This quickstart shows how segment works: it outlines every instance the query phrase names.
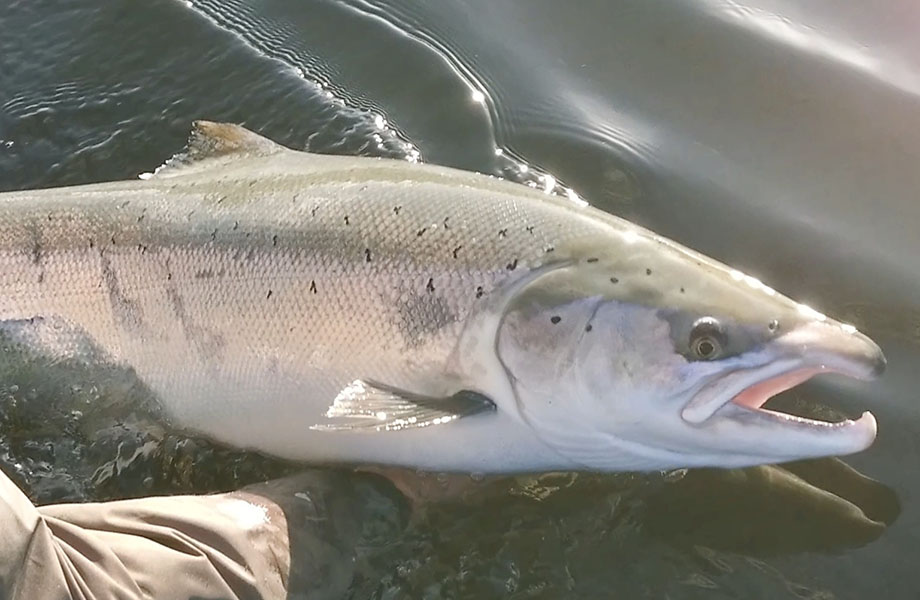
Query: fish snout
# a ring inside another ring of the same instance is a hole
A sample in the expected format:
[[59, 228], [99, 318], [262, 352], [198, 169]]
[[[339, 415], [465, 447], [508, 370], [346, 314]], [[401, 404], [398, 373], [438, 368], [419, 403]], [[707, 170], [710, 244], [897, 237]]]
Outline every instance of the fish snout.
[[808, 364], [826, 370], [837, 372], [863, 380], [877, 379], [886, 371], [887, 360], [881, 348], [870, 338], [853, 327], [829, 320], [810, 322], [800, 325], [788, 333], [777, 338], [776, 342], [788, 352], [799, 356]]

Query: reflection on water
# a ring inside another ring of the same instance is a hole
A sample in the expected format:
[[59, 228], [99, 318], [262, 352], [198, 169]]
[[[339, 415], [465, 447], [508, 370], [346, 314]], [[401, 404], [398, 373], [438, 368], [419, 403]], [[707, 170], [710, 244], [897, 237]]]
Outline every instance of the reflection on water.
[[690, 546], [698, 545], [756, 556], [811, 551], [827, 551], [866, 544], [878, 538], [900, 513], [899, 501], [893, 490], [861, 474], [836, 458], [782, 466], [765, 466], [732, 471], [704, 470], [692, 471], [678, 483], [648, 499], [647, 531], [653, 535]]
[[[599, 597], [615, 591], [622, 597], [865, 597], [885, 582], [887, 598], [916, 596], [920, 511], [903, 500], [920, 494], [914, 466], [920, 458], [920, 406], [916, 401], [920, 355], [920, 203], [920, 111], [914, 4], [895, 1], [879, 6], [761, 0], [754, 2], [509, 2], [416, 3], [405, 0], [251, 0], [130, 3], [44, 0], [0, 5], [0, 190], [129, 178], [154, 168], [184, 142], [191, 119], [237, 121], [296, 148], [429, 161], [490, 173], [565, 195], [570, 185], [581, 197], [737, 266], [829, 315], [851, 322], [880, 342], [889, 357], [889, 373], [873, 385], [830, 381], [808, 385], [773, 401], [797, 412], [849, 417], [869, 407], [879, 418], [881, 434], [873, 450], [846, 460], [872, 479], [837, 461], [656, 476], [557, 475], [475, 483], [457, 500], [417, 506], [410, 523], [402, 524], [391, 484], [364, 476], [334, 475], [366, 486], [347, 510], [376, 510], [377, 538], [360, 549], [350, 590], [351, 597]], [[87, 372], [78, 365], [16, 357], [0, 365], [0, 464], [40, 502], [224, 489], [292, 472], [293, 465], [216, 446], [162, 427], [143, 387], [128, 371]], [[429, 475], [425, 485], [436, 490], [455, 484]]]

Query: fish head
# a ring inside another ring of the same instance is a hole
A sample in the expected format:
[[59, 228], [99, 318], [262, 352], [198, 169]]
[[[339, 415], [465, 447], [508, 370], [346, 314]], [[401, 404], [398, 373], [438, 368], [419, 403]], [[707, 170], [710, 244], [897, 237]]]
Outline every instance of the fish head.
[[512, 383], [518, 412], [540, 438], [577, 465], [591, 470], [651, 470], [700, 466], [737, 467], [859, 452], [873, 443], [877, 424], [868, 411], [856, 420], [826, 423], [761, 408], [770, 397], [822, 373], [837, 373], [860, 379], [873, 379], [885, 369], [885, 358], [877, 344], [851, 327], [781, 295], [758, 280], [656, 236], [636, 241], [629, 249], [577, 259], [531, 282], [510, 301], [498, 332], [497, 353]]

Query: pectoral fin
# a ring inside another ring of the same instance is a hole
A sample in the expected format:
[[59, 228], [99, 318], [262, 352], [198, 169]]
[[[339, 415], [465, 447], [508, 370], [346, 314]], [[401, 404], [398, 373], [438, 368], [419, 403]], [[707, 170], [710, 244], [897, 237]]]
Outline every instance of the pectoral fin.
[[389, 431], [443, 424], [465, 417], [495, 410], [495, 405], [490, 399], [478, 393], [464, 390], [447, 397], [433, 397], [416, 394], [383, 385], [356, 379], [341, 391], [327, 411], [325, 417], [332, 419], [344, 419], [337, 423], [315, 425], [310, 429], [330, 431]]

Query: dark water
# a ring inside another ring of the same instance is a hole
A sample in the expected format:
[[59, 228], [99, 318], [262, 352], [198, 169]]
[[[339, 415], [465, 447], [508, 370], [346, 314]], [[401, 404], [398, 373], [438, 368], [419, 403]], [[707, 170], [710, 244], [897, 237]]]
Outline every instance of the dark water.
[[[323, 152], [401, 157], [483, 171], [564, 193], [570, 188], [589, 201], [730, 263], [826, 313], [856, 324], [885, 348], [890, 368], [880, 382], [861, 384], [831, 380], [811, 383], [774, 401], [811, 411], [818, 404], [852, 416], [869, 407], [879, 419], [880, 437], [871, 450], [845, 460], [728, 472], [699, 471], [665, 476], [555, 476], [494, 483], [473, 498], [422, 511], [405, 523], [403, 502], [359, 494], [350, 500], [376, 515], [358, 544], [359, 559], [339, 582], [347, 597], [892, 598], [920, 598], [920, 403], [920, 201], [920, 39], [916, 35], [920, 10], [911, 2], [856, 3], [759, 1], [755, 4], [698, 0], [683, 3], [537, 0], [448, 2], [293, 0], [217, 0], [122, 2], [16, 0], [0, 4], [0, 190], [124, 179], [152, 169], [182, 146], [193, 118], [239, 122], [287, 145]], [[289, 465], [130, 425], [145, 415], [112, 413], [112, 403], [144, 400], [144, 390], [123, 373], [95, 374], [90, 386], [74, 366], [37, 364], [14, 383], [0, 382], [0, 461], [40, 502], [180, 491], [209, 491], [290, 472]]]

